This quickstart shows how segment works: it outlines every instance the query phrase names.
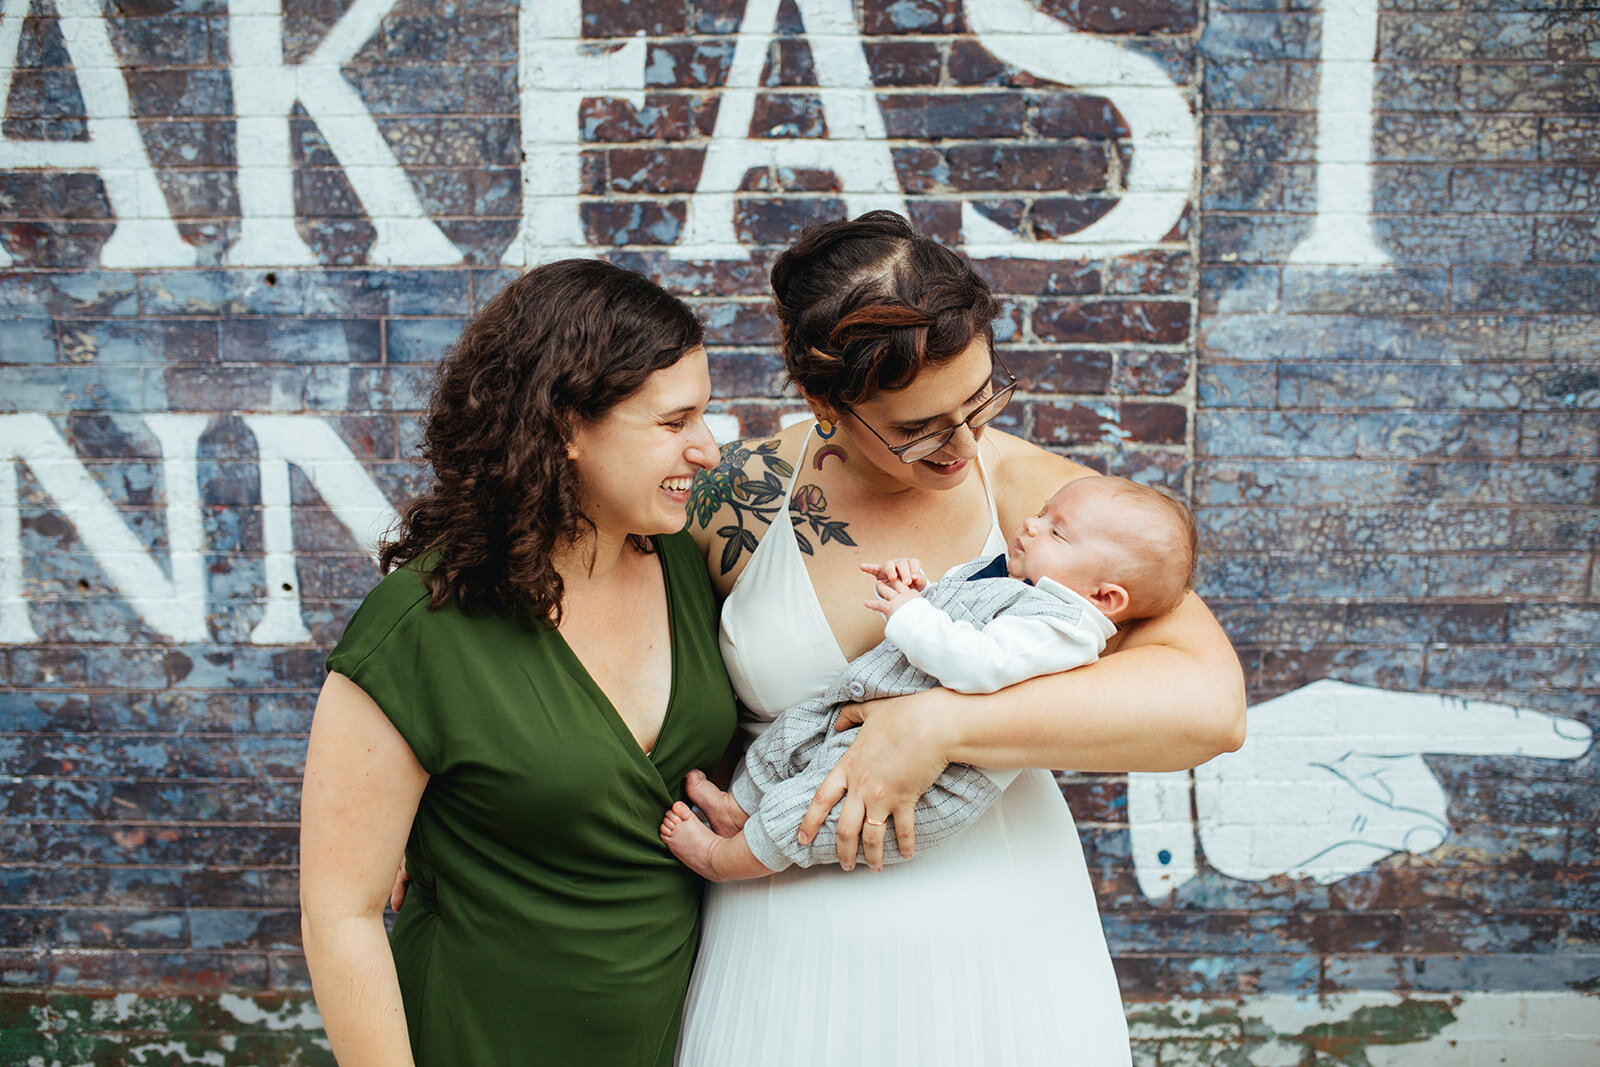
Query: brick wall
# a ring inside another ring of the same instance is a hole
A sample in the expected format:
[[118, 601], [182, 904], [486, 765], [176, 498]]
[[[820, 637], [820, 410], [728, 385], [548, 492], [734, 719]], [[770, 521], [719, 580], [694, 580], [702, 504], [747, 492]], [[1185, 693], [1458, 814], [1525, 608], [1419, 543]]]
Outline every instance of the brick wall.
[[1023, 390], [1005, 425], [1089, 464], [1185, 492], [1204, 529], [1203, 590], [1242, 652], [1255, 704], [1247, 749], [1193, 775], [1066, 776], [1145, 1061], [1186, 1062], [1448, 1039], [1461, 1049], [1535, 1040], [1541, 1064], [1594, 1048], [1597, 781], [1586, 729], [1597, 719], [1600, 266], [1600, 14], [1572, 2], [1222, 3], [823, 2], [404, 3], [20, 0], [0, 17], [0, 86], [9, 81], [0, 146], [0, 482], [0, 1062], [325, 1061], [297, 940], [295, 853], [298, 777], [321, 656], [376, 575], [365, 541], [419, 482], [410, 461], [431, 366], [467, 317], [524, 264], [562, 254], [603, 254], [688, 296], [708, 323], [719, 434], [766, 433], [798, 405], [782, 395], [763, 289], [769, 259], [809, 221], [889, 205], [970, 255], [1003, 296], [998, 334]]
[[[1208, 546], [1204, 585], [1240, 649], [1259, 699], [1329, 677], [1387, 689], [1480, 697], [1593, 723], [1598, 684], [1595, 552], [1600, 384], [1596, 210], [1600, 84], [1593, 61], [1600, 23], [1594, 11], [1555, 5], [1418, 3], [1376, 18], [1368, 234], [1385, 261], [1330, 265], [1304, 255], [1319, 205], [1316, 71], [1309, 61], [1329, 45], [1315, 15], [1214, 5], [1199, 46], [1205, 58], [1206, 141], [1202, 164], [1195, 499]], [[1510, 728], [1485, 744], [1447, 733], [1423, 751], [1447, 798], [1451, 835], [1443, 847], [1339, 881], [1314, 896], [1284, 884], [1232, 897], [1249, 923], [1289, 902], [1309, 925], [1285, 944], [1322, 955], [1320, 970], [1289, 982], [1304, 990], [1590, 989], [1597, 970], [1593, 885], [1597, 809], [1594, 759], [1513, 758]], [[1342, 221], [1352, 246], [1361, 220]]]

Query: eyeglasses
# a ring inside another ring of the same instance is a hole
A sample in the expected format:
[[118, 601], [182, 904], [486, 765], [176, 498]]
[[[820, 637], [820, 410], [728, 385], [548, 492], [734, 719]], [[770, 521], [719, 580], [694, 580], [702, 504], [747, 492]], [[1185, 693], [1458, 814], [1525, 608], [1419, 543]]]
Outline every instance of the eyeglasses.
[[999, 369], [1006, 377], [1007, 381], [960, 422], [950, 427], [927, 434], [900, 445], [893, 445], [849, 407], [843, 408], [871, 432], [903, 463], [908, 464], [922, 460], [944, 448], [963, 425], [975, 434], [1001, 413], [1007, 406], [1016, 388], [1017, 380], [996, 353], [994, 357]]

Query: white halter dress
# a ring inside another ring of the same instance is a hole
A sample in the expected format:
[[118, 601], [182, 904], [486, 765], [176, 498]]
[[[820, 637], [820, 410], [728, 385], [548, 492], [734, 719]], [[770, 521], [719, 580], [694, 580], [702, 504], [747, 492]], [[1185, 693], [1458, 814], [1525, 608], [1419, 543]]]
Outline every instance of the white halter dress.
[[[1131, 1062], [1125, 1016], [1073, 818], [1048, 770], [1024, 770], [979, 822], [940, 848], [886, 869], [792, 868], [768, 878], [707, 886], [701, 944], [689, 992], [678, 1058], [680, 1067], [921, 1067], [1036, 1064], [1123, 1067]], [[734, 689], [756, 718], [745, 728], [758, 732], [785, 708], [820, 694], [846, 663], [817, 600], [789, 521], [780, 512], [722, 607], [720, 642]], [[1006, 549], [990, 497], [991, 530], [982, 552], [993, 556]]]

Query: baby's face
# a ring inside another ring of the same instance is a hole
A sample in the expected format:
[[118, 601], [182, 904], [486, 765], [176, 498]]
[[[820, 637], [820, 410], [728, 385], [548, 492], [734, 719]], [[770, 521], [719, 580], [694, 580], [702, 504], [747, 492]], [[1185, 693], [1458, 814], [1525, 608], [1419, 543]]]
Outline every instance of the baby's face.
[[1111, 528], [1114, 509], [1108, 480], [1088, 477], [1067, 484], [1049, 499], [1037, 515], [1024, 520], [1014, 535], [1008, 551], [1008, 570], [1011, 576], [1035, 582], [1046, 576], [1087, 597], [1096, 586], [1107, 579], [1111, 561], [1115, 558], [1116, 545], [1106, 533]]

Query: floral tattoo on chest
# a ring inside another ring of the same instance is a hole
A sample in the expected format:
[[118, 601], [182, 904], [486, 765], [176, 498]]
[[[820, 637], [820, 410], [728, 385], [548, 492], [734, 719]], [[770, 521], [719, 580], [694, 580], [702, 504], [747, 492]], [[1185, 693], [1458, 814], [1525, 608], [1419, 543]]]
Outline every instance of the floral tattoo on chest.
[[[697, 478], [691, 490], [689, 513], [691, 520], [705, 530], [719, 516], [732, 519], [714, 531], [723, 542], [719, 563], [721, 575], [733, 571], [747, 552], [753, 554], [758, 544], [757, 524], [770, 526], [779, 511], [786, 481], [794, 475], [794, 467], [777, 455], [779, 444], [775, 439], [752, 447], [742, 441], [723, 446], [719, 466]], [[813, 555], [817, 546], [832, 542], [854, 547], [846, 521], [831, 519], [827, 514], [827, 501], [820, 487], [814, 484], [797, 485], [788, 507], [797, 543], [802, 553]], [[752, 467], [760, 472], [758, 477], [747, 472]]]

